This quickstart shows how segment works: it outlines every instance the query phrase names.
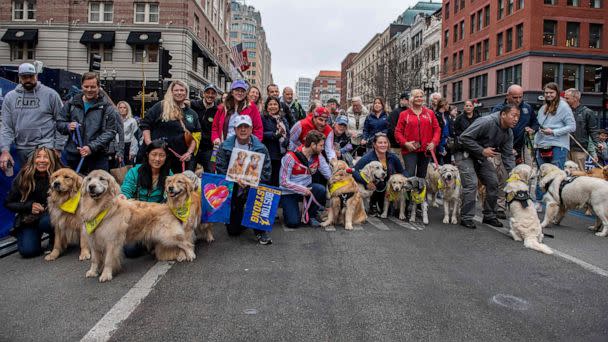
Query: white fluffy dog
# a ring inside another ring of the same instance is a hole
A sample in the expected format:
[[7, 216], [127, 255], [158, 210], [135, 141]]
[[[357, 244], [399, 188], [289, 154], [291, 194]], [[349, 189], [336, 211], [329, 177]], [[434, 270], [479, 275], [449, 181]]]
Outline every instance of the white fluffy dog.
[[[462, 188], [459, 171], [456, 166], [449, 164], [445, 164], [440, 167], [439, 170], [440, 177], [438, 187], [443, 193], [444, 213], [443, 223], [446, 224], [450, 223], [453, 224], [458, 224], [458, 221], [460, 212]], [[449, 218], [451, 213], [451, 219]]]
[[[366, 183], [376, 183], [382, 181], [386, 176], [386, 172], [382, 165], [379, 161], [372, 161], [363, 167], [360, 171], [360, 175]], [[358, 184], [363, 201], [366, 212], [369, 212], [369, 202], [374, 190], [368, 190], [363, 184]]]
[[577, 163], [574, 162], [570, 160], [569, 160], [565, 162], [564, 167], [564, 171], [569, 175], [571, 175], [573, 171], [581, 171]]
[[407, 192], [412, 190], [412, 185], [406, 177], [400, 174], [395, 174], [390, 177], [388, 181], [384, 203], [384, 208], [382, 213], [381, 218], [387, 218], [390, 202], [394, 203], [396, 208], [397, 203], [399, 206], [399, 220], [405, 220], [406, 218], [405, 212], [406, 206], [406, 200]]
[[529, 165], [522, 164], [513, 169], [504, 189], [506, 196], [510, 215], [509, 219], [510, 225], [510, 233], [515, 241], [524, 241], [524, 247], [536, 250], [546, 254], [553, 254], [552, 249], [542, 243], [543, 234], [538, 215], [530, 198], [530, 192], [528, 182], [532, 173], [532, 169]]

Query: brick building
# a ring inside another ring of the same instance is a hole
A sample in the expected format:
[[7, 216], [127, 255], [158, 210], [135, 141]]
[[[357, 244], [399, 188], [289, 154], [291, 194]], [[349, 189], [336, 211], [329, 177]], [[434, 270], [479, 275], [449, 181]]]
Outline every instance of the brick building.
[[312, 86], [310, 100], [319, 100], [325, 105], [329, 99], [334, 98], [340, 102], [341, 90], [341, 71], [330, 71], [322, 70], [314, 80]]
[[101, 75], [105, 87], [114, 100], [127, 100], [136, 108], [140, 108], [138, 93], [142, 91], [142, 79], [146, 79], [146, 105], [158, 99], [159, 50], [161, 46], [171, 52], [172, 79], [185, 80], [193, 90], [200, 89], [212, 81], [224, 90], [231, 79], [230, 75], [233, 68], [227, 43], [230, 9], [229, 0], [213, 1], [191, 0], [187, 1], [169, 0], [159, 2], [122, 0], [106, 1], [38, 0], [0, 1], [0, 76], [16, 80], [16, 67], [21, 63], [36, 60], [42, 61], [46, 67], [69, 73], [71, 79], [65, 80], [60, 72], [50, 85], [62, 93], [72, 84], [80, 84], [77, 75], [89, 70], [89, 58], [93, 52], [102, 56]]
[[340, 108], [347, 108], [348, 102], [353, 96], [353, 82], [348, 81], [353, 79], [347, 75], [353, 71], [349, 70], [354, 60], [357, 55], [358, 54], [354, 52], [350, 52], [344, 59], [341, 63], [341, 85], [342, 83], [340, 98]]
[[584, 93], [583, 103], [596, 108], [601, 105], [601, 94], [594, 78], [594, 71], [597, 66], [608, 65], [608, 38], [606, 32], [608, 25], [608, 2], [600, 0], [488, 0], [467, 1], [463, 0], [444, 0], [442, 14], [441, 90], [452, 103], [460, 104], [467, 99], [477, 99], [482, 112], [503, 101], [507, 88], [512, 84], [521, 84], [525, 90], [524, 99], [533, 104], [539, 104], [538, 96], [542, 94], [542, 86], [549, 82], [557, 82], [561, 89], [577, 88]]

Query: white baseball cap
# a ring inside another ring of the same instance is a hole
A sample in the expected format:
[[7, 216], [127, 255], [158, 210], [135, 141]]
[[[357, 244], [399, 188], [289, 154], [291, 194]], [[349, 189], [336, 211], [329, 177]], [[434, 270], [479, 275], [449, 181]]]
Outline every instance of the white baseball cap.
[[241, 125], [247, 124], [249, 127], [252, 127], [252, 122], [251, 118], [247, 115], [238, 115], [235, 119], [235, 126], [233, 126], [237, 128]]
[[36, 75], [37, 73], [36, 69], [34, 65], [30, 63], [24, 63], [20, 65], [18, 69], [18, 74], [19, 76], [23, 76]]

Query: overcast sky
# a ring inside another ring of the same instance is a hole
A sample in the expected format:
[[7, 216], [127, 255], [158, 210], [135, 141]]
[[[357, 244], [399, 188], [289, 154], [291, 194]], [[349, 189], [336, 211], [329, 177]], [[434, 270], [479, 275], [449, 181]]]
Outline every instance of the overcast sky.
[[[285, 86], [294, 86], [298, 77], [307, 77], [314, 78], [320, 70], [340, 70], [340, 63], [349, 52], [358, 52], [372, 37], [376, 33], [380, 33], [406, 9], [419, 1], [417, 0], [380, 0], [373, 1], [351, 0], [301, 0], [297, 1], [273, 0], [247, 0], [246, 3], [255, 7], [261, 12], [263, 24], [272, 56], [272, 69], [274, 80], [281, 88]], [[434, 0], [440, 4], [442, 0]]]

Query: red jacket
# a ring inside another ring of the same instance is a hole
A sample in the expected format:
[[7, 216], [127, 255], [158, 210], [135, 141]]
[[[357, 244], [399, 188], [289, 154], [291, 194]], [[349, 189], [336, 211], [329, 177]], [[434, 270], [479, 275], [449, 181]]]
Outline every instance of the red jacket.
[[[260, 114], [255, 104], [252, 101], [248, 106], [244, 108], [240, 114], [250, 116], [253, 126], [253, 135], [256, 136], [261, 142], [263, 139], [263, 125]], [[212, 143], [216, 139], [225, 140], [225, 137], [223, 137], [223, 129], [226, 115], [226, 111], [224, 105], [220, 104], [218, 108], [212, 124], [211, 139]]]
[[414, 113], [411, 108], [400, 113], [396, 129], [395, 130], [395, 138], [401, 147], [403, 156], [411, 152], [404, 147], [406, 142], [416, 141], [420, 143], [421, 147], [413, 152], [425, 152], [428, 144], [433, 142], [435, 146], [438, 146], [441, 134], [441, 130], [435, 115], [433, 111], [425, 107], [422, 107], [422, 111], [419, 116]]
[[[304, 140], [306, 136], [309, 132], [313, 130], [317, 130], [317, 129], [312, 120], [313, 120], [313, 116], [312, 115], [308, 115], [308, 116], [300, 121], [301, 128], [301, 132], [298, 138], [299, 141], [303, 144], [304, 144]], [[320, 132], [327, 138], [330, 132], [332, 132], [332, 129], [330, 125], [325, 125], [323, 132]]]

